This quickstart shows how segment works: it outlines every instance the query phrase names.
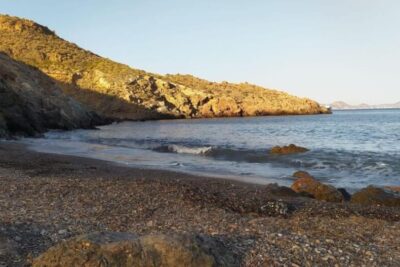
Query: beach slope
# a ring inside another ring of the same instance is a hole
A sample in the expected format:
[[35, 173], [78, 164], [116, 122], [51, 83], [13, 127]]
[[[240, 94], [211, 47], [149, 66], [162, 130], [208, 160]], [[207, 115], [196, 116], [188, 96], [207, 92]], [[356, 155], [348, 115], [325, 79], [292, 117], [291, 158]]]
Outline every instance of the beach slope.
[[20, 145], [0, 142], [0, 240], [2, 245], [15, 248], [8, 254], [0, 254], [0, 265], [23, 266], [25, 262], [39, 255], [62, 240], [79, 235], [99, 231], [128, 232], [136, 235], [155, 234], [198, 234], [218, 240], [228, 250], [234, 254], [235, 260], [243, 266], [333, 266], [337, 264], [341, 266], [398, 266], [400, 262], [400, 239], [400, 209], [377, 206], [359, 206], [346, 203], [328, 203], [294, 195], [288, 189], [273, 185], [261, 186], [220, 179], [215, 179], [171, 172], [130, 168], [96, 160], [33, 152]]

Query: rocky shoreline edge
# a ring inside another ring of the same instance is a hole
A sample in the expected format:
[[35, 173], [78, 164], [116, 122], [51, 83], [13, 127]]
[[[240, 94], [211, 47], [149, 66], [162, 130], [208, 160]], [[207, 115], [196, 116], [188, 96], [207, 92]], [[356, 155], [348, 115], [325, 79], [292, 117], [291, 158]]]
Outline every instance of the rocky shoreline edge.
[[[0, 212], [0, 266], [65, 266], [65, 260], [84, 260], [90, 267], [100, 263], [106, 266], [128, 266], [133, 259], [145, 266], [160, 264], [194, 263], [185, 266], [259, 266], [377, 266], [398, 266], [400, 262], [400, 222], [400, 208], [394, 204], [397, 200], [363, 203], [354, 200], [356, 193], [350, 200], [340, 191], [327, 185], [319, 184], [311, 175], [301, 172], [297, 173], [298, 179], [291, 188], [269, 185], [263, 186], [163, 171], [128, 168], [97, 160], [33, 152], [19, 145], [0, 143]], [[382, 200], [382, 195], [374, 189], [368, 191], [369, 197], [359, 199]], [[396, 199], [395, 187], [389, 190], [378, 189]], [[339, 201], [333, 196], [338, 196], [338, 191], [344, 198]], [[322, 195], [334, 194], [321, 201]]]

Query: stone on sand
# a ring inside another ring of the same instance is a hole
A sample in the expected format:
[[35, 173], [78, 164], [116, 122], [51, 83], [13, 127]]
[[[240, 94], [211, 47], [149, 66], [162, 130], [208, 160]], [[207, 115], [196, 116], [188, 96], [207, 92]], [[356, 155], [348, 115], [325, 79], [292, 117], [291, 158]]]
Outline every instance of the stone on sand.
[[33, 266], [85, 266], [89, 267], [94, 266], [141, 266], [145, 267], [166, 266], [182, 267], [199, 266], [238, 266], [235, 263], [236, 259], [224, 248], [222, 244], [211, 238], [203, 236], [179, 235], [148, 235], [140, 237], [129, 233], [100, 232], [79, 236], [66, 241], [51, 248], [46, 252], [34, 260]]
[[343, 194], [333, 186], [324, 184], [318, 181], [312, 176], [306, 172], [296, 172], [293, 176], [298, 178], [292, 185], [291, 187], [295, 192], [304, 194], [305, 193], [310, 195], [316, 199], [325, 201], [330, 202], [341, 202], [345, 200]]
[[392, 207], [397, 206], [395, 207], [400, 207], [400, 195], [392, 191], [372, 186], [369, 186], [355, 193], [352, 197], [351, 202], [354, 203], [364, 205], [380, 205]]

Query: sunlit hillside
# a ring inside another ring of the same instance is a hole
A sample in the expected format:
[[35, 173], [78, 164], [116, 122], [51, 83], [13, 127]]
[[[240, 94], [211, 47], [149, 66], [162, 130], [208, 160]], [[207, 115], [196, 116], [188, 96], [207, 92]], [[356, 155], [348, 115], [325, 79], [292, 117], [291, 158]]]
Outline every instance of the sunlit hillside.
[[154, 119], [172, 117], [194, 118], [207, 117], [267, 115], [276, 114], [315, 114], [328, 112], [314, 101], [289, 95], [285, 93], [248, 84], [214, 83], [187, 75], [169, 75], [165, 76], [147, 73], [96, 55], [60, 38], [51, 30], [32, 21], [9, 16], [3, 15], [0, 18], [0, 49], [12, 57], [38, 68], [59, 82], [66, 93], [74, 97], [106, 117], [122, 119]]

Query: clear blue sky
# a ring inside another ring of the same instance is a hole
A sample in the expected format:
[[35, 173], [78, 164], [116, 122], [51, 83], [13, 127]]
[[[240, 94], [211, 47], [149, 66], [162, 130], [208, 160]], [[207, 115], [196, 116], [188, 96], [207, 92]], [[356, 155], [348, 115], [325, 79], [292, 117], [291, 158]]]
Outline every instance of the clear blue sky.
[[400, 0], [258, 0], [203, 0], [199, 1], [179, 0], [71, 0], [65, 1], [43, 0], [0, 0], [0, 12], [32, 19], [53, 29], [62, 37], [101, 55], [148, 71], [160, 73], [187, 73], [215, 81], [227, 80], [235, 82], [246, 81], [268, 87], [281, 89], [296, 95], [310, 97], [326, 104], [334, 100], [342, 100], [352, 103], [387, 103], [400, 101]]

